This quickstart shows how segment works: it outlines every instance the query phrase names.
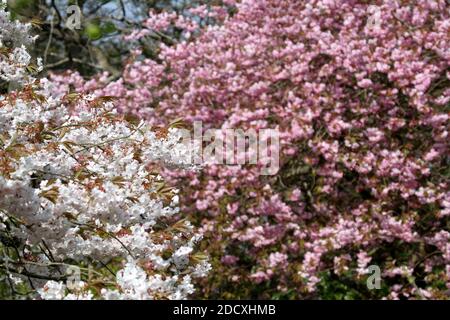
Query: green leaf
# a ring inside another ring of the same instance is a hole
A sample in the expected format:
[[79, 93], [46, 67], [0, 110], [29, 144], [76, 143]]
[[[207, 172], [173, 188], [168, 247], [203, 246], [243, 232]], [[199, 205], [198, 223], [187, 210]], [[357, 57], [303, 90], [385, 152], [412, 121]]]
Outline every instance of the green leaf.
[[91, 23], [87, 25], [85, 29], [85, 33], [90, 40], [97, 40], [101, 38], [103, 34], [101, 29], [98, 25]]
[[103, 34], [109, 34], [113, 33], [117, 31], [117, 29], [114, 23], [110, 22], [106, 22], [101, 26], [101, 30]]

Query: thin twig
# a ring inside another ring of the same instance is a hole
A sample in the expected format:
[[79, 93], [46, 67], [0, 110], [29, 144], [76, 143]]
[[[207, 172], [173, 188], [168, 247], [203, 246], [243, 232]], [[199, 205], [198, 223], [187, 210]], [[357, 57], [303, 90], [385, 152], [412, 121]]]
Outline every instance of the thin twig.
[[45, 66], [47, 61], [48, 51], [49, 51], [53, 36], [54, 24], [54, 18], [53, 13], [50, 19], [50, 32], [49, 37], [44, 53], [44, 64]]

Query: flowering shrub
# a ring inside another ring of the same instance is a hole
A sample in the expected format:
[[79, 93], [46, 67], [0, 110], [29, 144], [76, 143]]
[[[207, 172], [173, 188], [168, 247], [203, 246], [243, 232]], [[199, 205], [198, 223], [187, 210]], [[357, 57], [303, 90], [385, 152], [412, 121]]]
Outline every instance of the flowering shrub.
[[[104, 75], [87, 82], [74, 73], [52, 77], [61, 85], [58, 90], [64, 91], [71, 85], [81, 92], [88, 91], [120, 97], [119, 108], [123, 113], [133, 113], [155, 123], [182, 116], [189, 121], [201, 120], [205, 128], [273, 128], [281, 131], [282, 149], [282, 169], [275, 176], [259, 176], [253, 166], [209, 166], [199, 173], [168, 172], [167, 176], [189, 190], [180, 194], [187, 211], [199, 219], [213, 263], [214, 271], [208, 281], [202, 282], [202, 297], [241, 298], [288, 298], [311, 297], [340, 298], [445, 298], [450, 284], [450, 235], [449, 146], [448, 142], [450, 87], [450, 17], [448, 3], [443, 0], [393, 0], [367, 1], [319, 0], [305, 1], [244, 0], [226, 2], [237, 9], [219, 25], [210, 26], [190, 41], [182, 41], [173, 46], [162, 45], [158, 60], [132, 58], [119, 80], [106, 84]], [[381, 290], [369, 290], [366, 285], [368, 265], [378, 265], [382, 272]], [[152, 15], [146, 27], [167, 28], [177, 17], [162, 17], [162, 22]], [[145, 32], [136, 31], [135, 35], [144, 36]]]
[[187, 220], [179, 218], [178, 191], [167, 186], [159, 173], [163, 164], [187, 168], [192, 167], [187, 156], [189, 146], [179, 143], [179, 131], [174, 128], [153, 130], [145, 121], [135, 122], [117, 114], [111, 98], [70, 94], [58, 97], [51, 95], [51, 83], [46, 79], [34, 80], [28, 74], [31, 58], [24, 47], [33, 41], [27, 36], [30, 26], [11, 22], [8, 13], [0, 9], [0, 76], [5, 81], [14, 81], [23, 85], [22, 89], [0, 97], [0, 275], [9, 286], [10, 294], [35, 297], [36, 290], [43, 299], [184, 299], [194, 292], [192, 278], [204, 276], [209, 269], [205, 257], [194, 248], [201, 237]]

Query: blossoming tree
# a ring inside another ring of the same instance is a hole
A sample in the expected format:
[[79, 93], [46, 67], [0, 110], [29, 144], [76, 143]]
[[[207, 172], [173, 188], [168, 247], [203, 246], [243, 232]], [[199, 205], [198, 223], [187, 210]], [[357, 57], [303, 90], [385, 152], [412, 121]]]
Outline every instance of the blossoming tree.
[[180, 143], [178, 129], [172, 128], [154, 130], [144, 121], [130, 121], [116, 112], [111, 98], [77, 94], [58, 96], [52, 95], [50, 82], [46, 79], [36, 80], [30, 73], [41, 71], [40, 62], [34, 63], [26, 49], [35, 39], [30, 36], [30, 25], [10, 21], [9, 13], [0, 8], [0, 80], [21, 89], [2, 94], [0, 100], [0, 275], [4, 289], [10, 296], [52, 299], [184, 299], [194, 292], [192, 278], [204, 276], [210, 267], [203, 255], [194, 249], [201, 237], [186, 219], [182, 219], [178, 206], [178, 191], [167, 186], [159, 173], [164, 164], [192, 169], [188, 156], [190, 146]]
[[[168, 174], [182, 185], [196, 188], [195, 192], [182, 193], [187, 212], [200, 216], [215, 270], [208, 282], [203, 282], [203, 297], [259, 297], [404, 298], [444, 298], [450, 283], [450, 245], [449, 218], [450, 214], [448, 120], [450, 93], [450, 18], [448, 2], [443, 0], [402, 0], [363, 1], [323, 0], [301, 1], [248, 0], [227, 1], [223, 5], [236, 7], [229, 16], [220, 8], [198, 7], [195, 14], [218, 16], [218, 24], [202, 30], [178, 15], [152, 13], [147, 21], [126, 39], [131, 41], [144, 37], [151, 29], [161, 32], [175, 24], [191, 37], [171, 46], [162, 45], [158, 59], [139, 59], [137, 51], [119, 79], [108, 84], [104, 75], [87, 82], [75, 73], [54, 76], [63, 92], [70, 84], [80, 92], [90, 91], [120, 97], [119, 108], [123, 113], [134, 113], [155, 123], [161, 123], [181, 115], [191, 121], [201, 120], [207, 128], [273, 128], [282, 131], [282, 169], [273, 177], [259, 176], [252, 166], [210, 166], [200, 173], [189, 174], [187, 179], [174, 172]], [[365, 285], [370, 264], [380, 267], [381, 290], [371, 290]]]

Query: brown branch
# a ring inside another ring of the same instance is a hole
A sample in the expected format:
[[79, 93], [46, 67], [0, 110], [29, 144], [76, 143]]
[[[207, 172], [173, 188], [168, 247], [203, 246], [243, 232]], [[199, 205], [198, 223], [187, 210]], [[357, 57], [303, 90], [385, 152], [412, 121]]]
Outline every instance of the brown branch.
[[26, 276], [31, 278], [45, 280], [49, 280], [60, 281], [67, 280], [67, 276], [58, 276], [60, 277], [55, 276], [55, 277], [37, 274], [25, 270], [23, 271], [19, 271], [10, 267], [7, 267], [1, 263], [0, 268], [1, 269], [17, 274]]

